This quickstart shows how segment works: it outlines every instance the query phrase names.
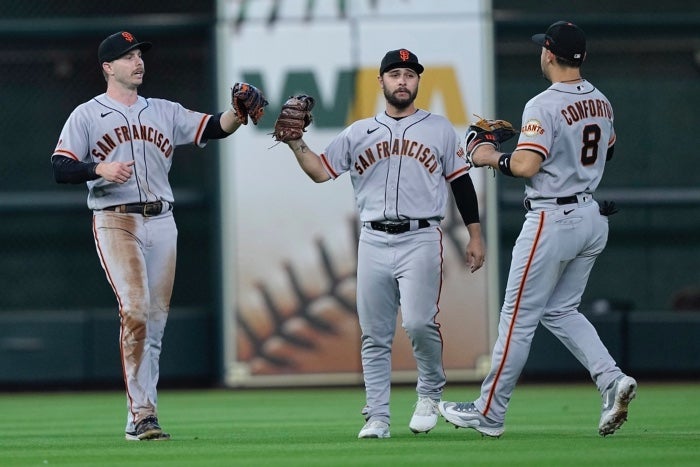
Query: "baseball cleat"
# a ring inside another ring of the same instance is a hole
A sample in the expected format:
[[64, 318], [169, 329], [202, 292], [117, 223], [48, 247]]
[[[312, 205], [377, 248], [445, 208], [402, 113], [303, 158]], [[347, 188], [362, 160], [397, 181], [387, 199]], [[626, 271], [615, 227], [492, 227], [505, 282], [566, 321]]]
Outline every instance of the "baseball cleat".
[[443, 417], [458, 428], [471, 428], [486, 436], [493, 437], [500, 437], [504, 432], [504, 424], [492, 421], [483, 415], [476, 407], [473, 402], [448, 402], [444, 401], [439, 403], [438, 408]]
[[375, 438], [390, 438], [389, 424], [385, 422], [377, 420], [369, 420], [363, 427], [360, 431], [358, 435], [358, 439]]
[[149, 415], [136, 424], [135, 430], [132, 432], [126, 432], [124, 437], [128, 440], [147, 440], [168, 439], [171, 435], [164, 434], [158, 422], [157, 416]]
[[168, 440], [172, 437], [169, 433], [163, 432], [159, 435], [155, 437], [144, 439], [143, 440], [139, 439], [135, 432], [125, 432], [125, 439], [128, 441], [164, 441]]
[[415, 408], [414, 412], [409, 424], [410, 430], [415, 434], [428, 432], [436, 426], [439, 415], [438, 403], [441, 401], [435, 400], [427, 396], [419, 396]]
[[625, 375], [619, 377], [604, 391], [602, 396], [603, 400], [599, 425], [599, 435], [606, 436], [615, 433], [627, 419], [628, 409], [629, 404], [636, 395], [637, 383], [635, 379]]

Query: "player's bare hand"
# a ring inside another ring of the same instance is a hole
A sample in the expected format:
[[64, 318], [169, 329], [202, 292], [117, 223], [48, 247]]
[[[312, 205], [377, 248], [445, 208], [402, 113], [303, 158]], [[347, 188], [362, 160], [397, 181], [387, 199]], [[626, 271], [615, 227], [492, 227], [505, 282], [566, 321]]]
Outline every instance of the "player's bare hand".
[[467, 263], [472, 273], [476, 271], [482, 267], [485, 261], [485, 251], [483, 243], [480, 237], [472, 237], [467, 245], [466, 254]]
[[128, 181], [132, 177], [133, 171], [132, 166], [135, 164], [134, 160], [126, 163], [120, 162], [101, 162], [96, 169], [96, 173], [106, 180], [112, 182], [122, 184]]

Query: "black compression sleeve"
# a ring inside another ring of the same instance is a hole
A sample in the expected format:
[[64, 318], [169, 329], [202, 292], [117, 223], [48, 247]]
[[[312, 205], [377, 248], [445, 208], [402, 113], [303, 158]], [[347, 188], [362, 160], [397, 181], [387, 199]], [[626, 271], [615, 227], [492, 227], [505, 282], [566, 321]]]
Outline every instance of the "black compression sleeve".
[[466, 226], [467, 225], [480, 222], [477, 197], [473, 183], [469, 174], [465, 174], [451, 182], [451, 187], [457, 207]]
[[221, 116], [223, 112], [212, 116], [208, 121], [206, 125], [202, 134], [202, 140], [221, 139], [226, 137], [232, 134], [223, 130], [220, 123]]
[[54, 177], [57, 183], [67, 183], [76, 184], [100, 178], [96, 173], [96, 168], [99, 163], [89, 163], [77, 161], [68, 157], [56, 155], [51, 158]]

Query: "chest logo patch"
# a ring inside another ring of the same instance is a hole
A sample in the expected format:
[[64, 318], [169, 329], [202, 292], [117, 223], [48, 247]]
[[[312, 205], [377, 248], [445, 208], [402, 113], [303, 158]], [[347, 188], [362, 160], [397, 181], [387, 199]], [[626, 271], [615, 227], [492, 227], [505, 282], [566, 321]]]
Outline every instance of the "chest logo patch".
[[534, 119], [530, 119], [523, 125], [521, 129], [521, 133], [522, 133], [529, 137], [535, 137], [533, 136], [544, 135], [545, 131], [541, 124], [538, 120]]

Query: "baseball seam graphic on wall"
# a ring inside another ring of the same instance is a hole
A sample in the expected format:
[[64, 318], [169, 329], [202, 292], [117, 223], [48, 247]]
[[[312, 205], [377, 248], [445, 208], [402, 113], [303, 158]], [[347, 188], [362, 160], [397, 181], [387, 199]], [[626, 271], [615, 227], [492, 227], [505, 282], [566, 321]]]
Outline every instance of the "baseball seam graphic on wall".
[[[303, 12], [290, 10], [294, 2], [282, 2], [274, 23], [269, 22], [268, 2], [249, 2], [242, 17], [239, 2], [223, 1], [225, 20], [219, 23], [218, 39], [220, 51], [231, 51], [231, 42], [237, 53], [220, 53], [220, 80], [227, 82], [245, 81], [263, 90], [269, 103], [264, 116], [253, 130], [221, 144], [223, 289], [225, 383], [231, 386], [345, 384], [361, 383], [360, 332], [356, 311], [356, 261], [360, 224], [350, 179], [347, 175], [323, 184], [310, 183], [285, 145], [275, 146], [270, 137], [279, 109], [290, 96], [305, 94], [316, 97], [312, 122], [304, 138], [311, 147], [322, 149], [352, 121], [373, 115], [383, 109], [384, 98], [377, 81], [379, 63], [386, 50], [406, 48], [420, 56], [425, 68], [416, 107], [446, 116], [460, 136], [464, 135], [472, 113], [489, 114], [491, 103], [481, 74], [466, 64], [483, 63], [480, 50], [457, 51], [443, 46], [447, 43], [487, 40], [481, 2], [444, 1], [437, 8], [420, 1], [348, 2], [341, 19], [334, 10], [336, 2], [317, 2], [318, 8], [305, 22]], [[496, 258], [489, 258], [485, 267], [471, 275], [463, 257], [469, 235], [451, 199], [441, 227], [444, 237], [444, 277], [437, 319], [444, 342], [444, 363], [448, 381], [473, 381], [482, 376], [490, 350], [486, 268], [497, 266]], [[392, 381], [415, 381], [415, 362], [399, 316], [392, 360]], [[483, 211], [486, 179], [476, 170], [470, 172], [480, 201], [482, 223], [490, 213]], [[303, 43], [304, 55], [278, 54], [278, 43]], [[401, 3], [402, 19], [395, 18], [395, 8]], [[386, 34], [394, 30], [411, 34]], [[280, 26], [286, 14], [291, 20]]]

